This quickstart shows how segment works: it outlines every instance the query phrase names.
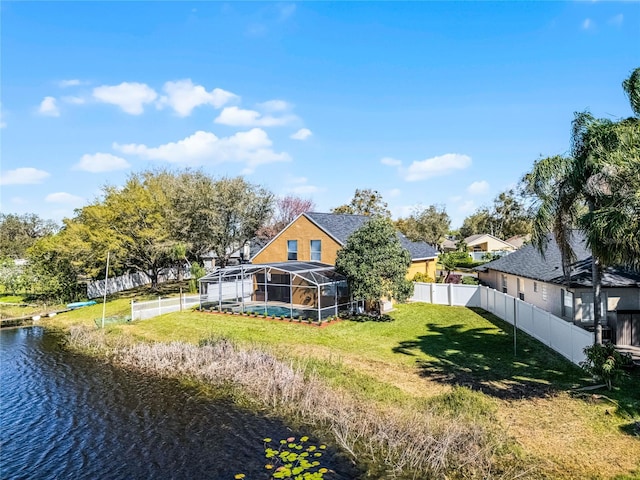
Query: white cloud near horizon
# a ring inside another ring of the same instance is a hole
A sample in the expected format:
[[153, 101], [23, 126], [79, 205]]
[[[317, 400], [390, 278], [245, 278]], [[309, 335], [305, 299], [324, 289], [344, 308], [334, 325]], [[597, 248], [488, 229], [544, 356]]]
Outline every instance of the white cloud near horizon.
[[0, 129], [8, 127], [7, 126], [7, 124], [4, 118], [4, 111], [2, 107], [2, 103], [0, 101]]
[[308, 177], [291, 177], [287, 182], [293, 185], [289, 187], [285, 190], [289, 193], [292, 193], [298, 195], [306, 195], [316, 193], [324, 190], [319, 187], [312, 185], [308, 184]]
[[24, 167], [2, 172], [0, 175], [0, 185], [15, 185], [38, 184], [42, 183], [43, 180], [50, 176], [48, 172], [31, 167]]
[[619, 14], [612, 17], [608, 20], [608, 24], [614, 26], [618, 27], [622, 25], [624, 20], [624, 16], [623, 14]]
[[303, 141], [309, 138], [312, 134], [311, 130], [310, 130], [306, 128], [301, 128], [290, 136], [291, 139]]
[[487, 193], [489, 190], [490, 186], [488, 182], [484, 180], [480, 181], [476, 181], [470, 184], [467, 188], [467, 193], [474, 195], [481, 195]]
[[285, 152], [276, 153], [272, 148], [272, 141], [264, 130], [256, 127], [248, 131], [238, 132], [231, 136], [220, 138], [211, 132], [197, 131], [190, 136], [176, 142], [171, 142], [154, 148], [143, 144], [130, 144], [122, 145], [114, 143], [112, 148], [125, 154], [137, 155], [143, 158], [193, 166], [200, 165], [214, 165], [228, 162], [245, 163], [245, 173], [252, 173], [257, 166], [270, 163], [291, 161], [291, 157]]
[[468, 200], [463, 202], [457, 206], [457, 212], [465, 214], [469, 214], [475, 211], [476, 209], [476, 205], [474, 201], [472, 200]]
[[275, 112], [291, 110], [293, 106], [289, 103], [283, 100], [275, 99], [260, 103], [256, 105], [260, 110], [267, 112]]
[[401, 166], [402, 162], [399, 160], [389, 157], [385, 157], [380, 160], [380, 161], [383, 165], [392, 166]]
[[58, 117], [60, 116], [60, 112], [56, 102], [55, 98], [51, 96], [46, 96], [42, 101], [39, 106], [38, 111], [41, 115], [47, 116]]
[[93, 96], [97, 101], [118, 106], [126, 113], [133, 115], [139, 115], [143, 113], [145, 105], [153, 102], [158, 96], [154, 89], [143, 83], [131, 82], [122, 82], [121, 84], [112, 86], [104, 85], [93, 89]]
[[63, 96], [61, 100], [67, 103], [78, 105], [84, 104], [86, 103], [86, 99], [82, 97], [78, 96]]
[[287, 125], [298, 119], [295, 115], [289, 114], [279, 117], [274, 117], [270, 115], [264, 115], [259, 112], [254, 110], [242, 109], [236, 106], [225, 107], [219, 115], [214, 121], [215, 123], [229, 126], [240, 127], [270, 127]]
[[80, 162], [72, 167], [73, 170], [79, 170], [94, 173], [99, 173], [123, 170], [132, 167], [125, 159], [108, 153], [96, 153], [94, 154], [86, 154], [81, 157]]
[[181, 80], [165, 82], [163, 90], [166, 94], [159, 99], [158, 106], [162, 108], [163, 106], [168, 105], [176, 112], [178, 116], [185, 117], [191, 114], [194, 108], [203, 105], [210, 105], [215, 108], [219, 108], [232, 101], [239, 100], [239, 96], [231, 92], [218, 88], [208, 91], [201, 85], [194, 85], [190, 78]]
[[58, 82], [58, 86], [62, 88], [66, 88], [75, 86], [79, 86], [87, 84], [89, 82], [85, 82], [78, 79], [70, 79], [66, 80], [62, 80]]
[[589, 30], [595, 27], [595, 22], [589, 18], [586, 18], [582, 23], [582, 29], [587, 30]]
[[57, 192], [49, 194], [45, 198], [45, 202], [50, 203], [75, 204], [80, 204], [84, 202], [84, 198], [65, 192]]
[[398, 166], [399, 171], [404, 180], [409, 182], [425, 180], [433, 177], [446, 175], [454, 172], [468, 168], [472, 162], [471, 157], [462, 154], [448, 153], [443, 155], [438, 156], [419, 161], [414, 161], [406, 168]]

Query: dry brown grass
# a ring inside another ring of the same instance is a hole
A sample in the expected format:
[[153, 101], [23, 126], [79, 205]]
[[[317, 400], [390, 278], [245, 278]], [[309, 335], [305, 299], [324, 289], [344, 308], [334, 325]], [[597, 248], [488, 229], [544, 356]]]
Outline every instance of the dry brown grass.
[[448, 418], [429, 410], [408, 412], [393, 408], [379, 409], [356, 401], [345, 393], [332, 390], [317, 377], [307, 375], [293, 364], [280, 361], [273, 355], [255, 348], [241, 349], [226, 339], [218, 339], [199, 346], [182, 342], [160, 343], [134, 343], [122, 342], [117, 346], [108, 346], [106, 337], [102, 332], [82, 327], [72, 327], [68, 340], [73, 347], [109, 353], [114, 361], [121, 365], [163, 376], [195, 379], [209, 385], [238, 388], [249, 398], [278, 415], [293, 418], [331, 433], [336, 443], [375, 478], [513, 478], [525, 476], [526, 470], [517, 467], [500, 465], [496, 460], [496, 452], [506, 449], [508, 441], [489, 426], [459, 418]]

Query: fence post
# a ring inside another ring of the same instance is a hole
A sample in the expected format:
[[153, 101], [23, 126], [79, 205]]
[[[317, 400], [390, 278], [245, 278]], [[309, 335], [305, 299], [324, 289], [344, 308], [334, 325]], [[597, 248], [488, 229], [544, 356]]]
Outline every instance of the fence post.
[[159, 295], [158, 300], [158, 311], [159, 309], [158, 315], [161, 315], [161, 298]]
[[449, 283], [448, 286], [448, 305], [451, 306], [453, 305], [453, 298], [452, 285], [454, 284]]
[[434, 304], [435, 290], [435, 284], [433, 283], [428, 284], [430, 285], [429, 293], [430, 293], [429, 303]]
[[513, 307], [514, 323], [513, 321], [514, 329], [514, 357], [518, 356], [517, 355], [517, 301], [515, 297], [514, 296], [513, 303]]

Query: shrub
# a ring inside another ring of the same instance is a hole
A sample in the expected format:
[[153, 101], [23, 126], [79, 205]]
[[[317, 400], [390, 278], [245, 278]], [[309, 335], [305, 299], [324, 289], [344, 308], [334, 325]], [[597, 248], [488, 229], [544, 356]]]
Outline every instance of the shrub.
[[470, 276], [463, 276], [462, 279], [462, 284], [469, 285], [478, 285], [479, 283], [478, 279], [474, 277]]
[[613, 344], [608, 343], [603, 345], [595, 344], [584, 349], [587, 360], [579, 363], [581, 367], [595, 378], [604, 382], [609, 390], [613, 388], [613, 383], [625, 375], [625, 373], [621, 368], [631, 362], [631, 356], [627, 353], [618, 352]]
[[435, 281], [433, 278], [422, 272], [418, 272], [414, 275], [413, 280], [415, 282], [430, 283], [434, 283]]

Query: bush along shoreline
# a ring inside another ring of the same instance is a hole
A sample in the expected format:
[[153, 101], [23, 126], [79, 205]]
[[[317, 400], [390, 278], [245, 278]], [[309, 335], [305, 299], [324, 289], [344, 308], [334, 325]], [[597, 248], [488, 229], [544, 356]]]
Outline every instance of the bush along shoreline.
[[[212, 338], [197, 345], [182, 342], [160, 343], [133, 343], [122, 337], [108, 340], [103, 331], [85, 327], [71, 327], [67, 339], [69, 347], [95, 355], [106, 356], [115, 364], [150, 374], [194, 381], [205, 386], [228, 391], [235, 399], [267, 411], [271, 414], [300, 424], [328, 437], [369, 478], [528, 478], [531, 474], [522, 459], [517, 459], [513, 443], [492, 421], [480, 422], [461, 415], [443, 415], [435, 406], [409, 412], [394, 407], [383, 407], [367, 402], [360, 402], [344, 392], [331, 389], [320, 378], [257, 348], [242, 349], [226, 338]], [[451, 394], [458, 397], [474, 393], [461, 388]]]

